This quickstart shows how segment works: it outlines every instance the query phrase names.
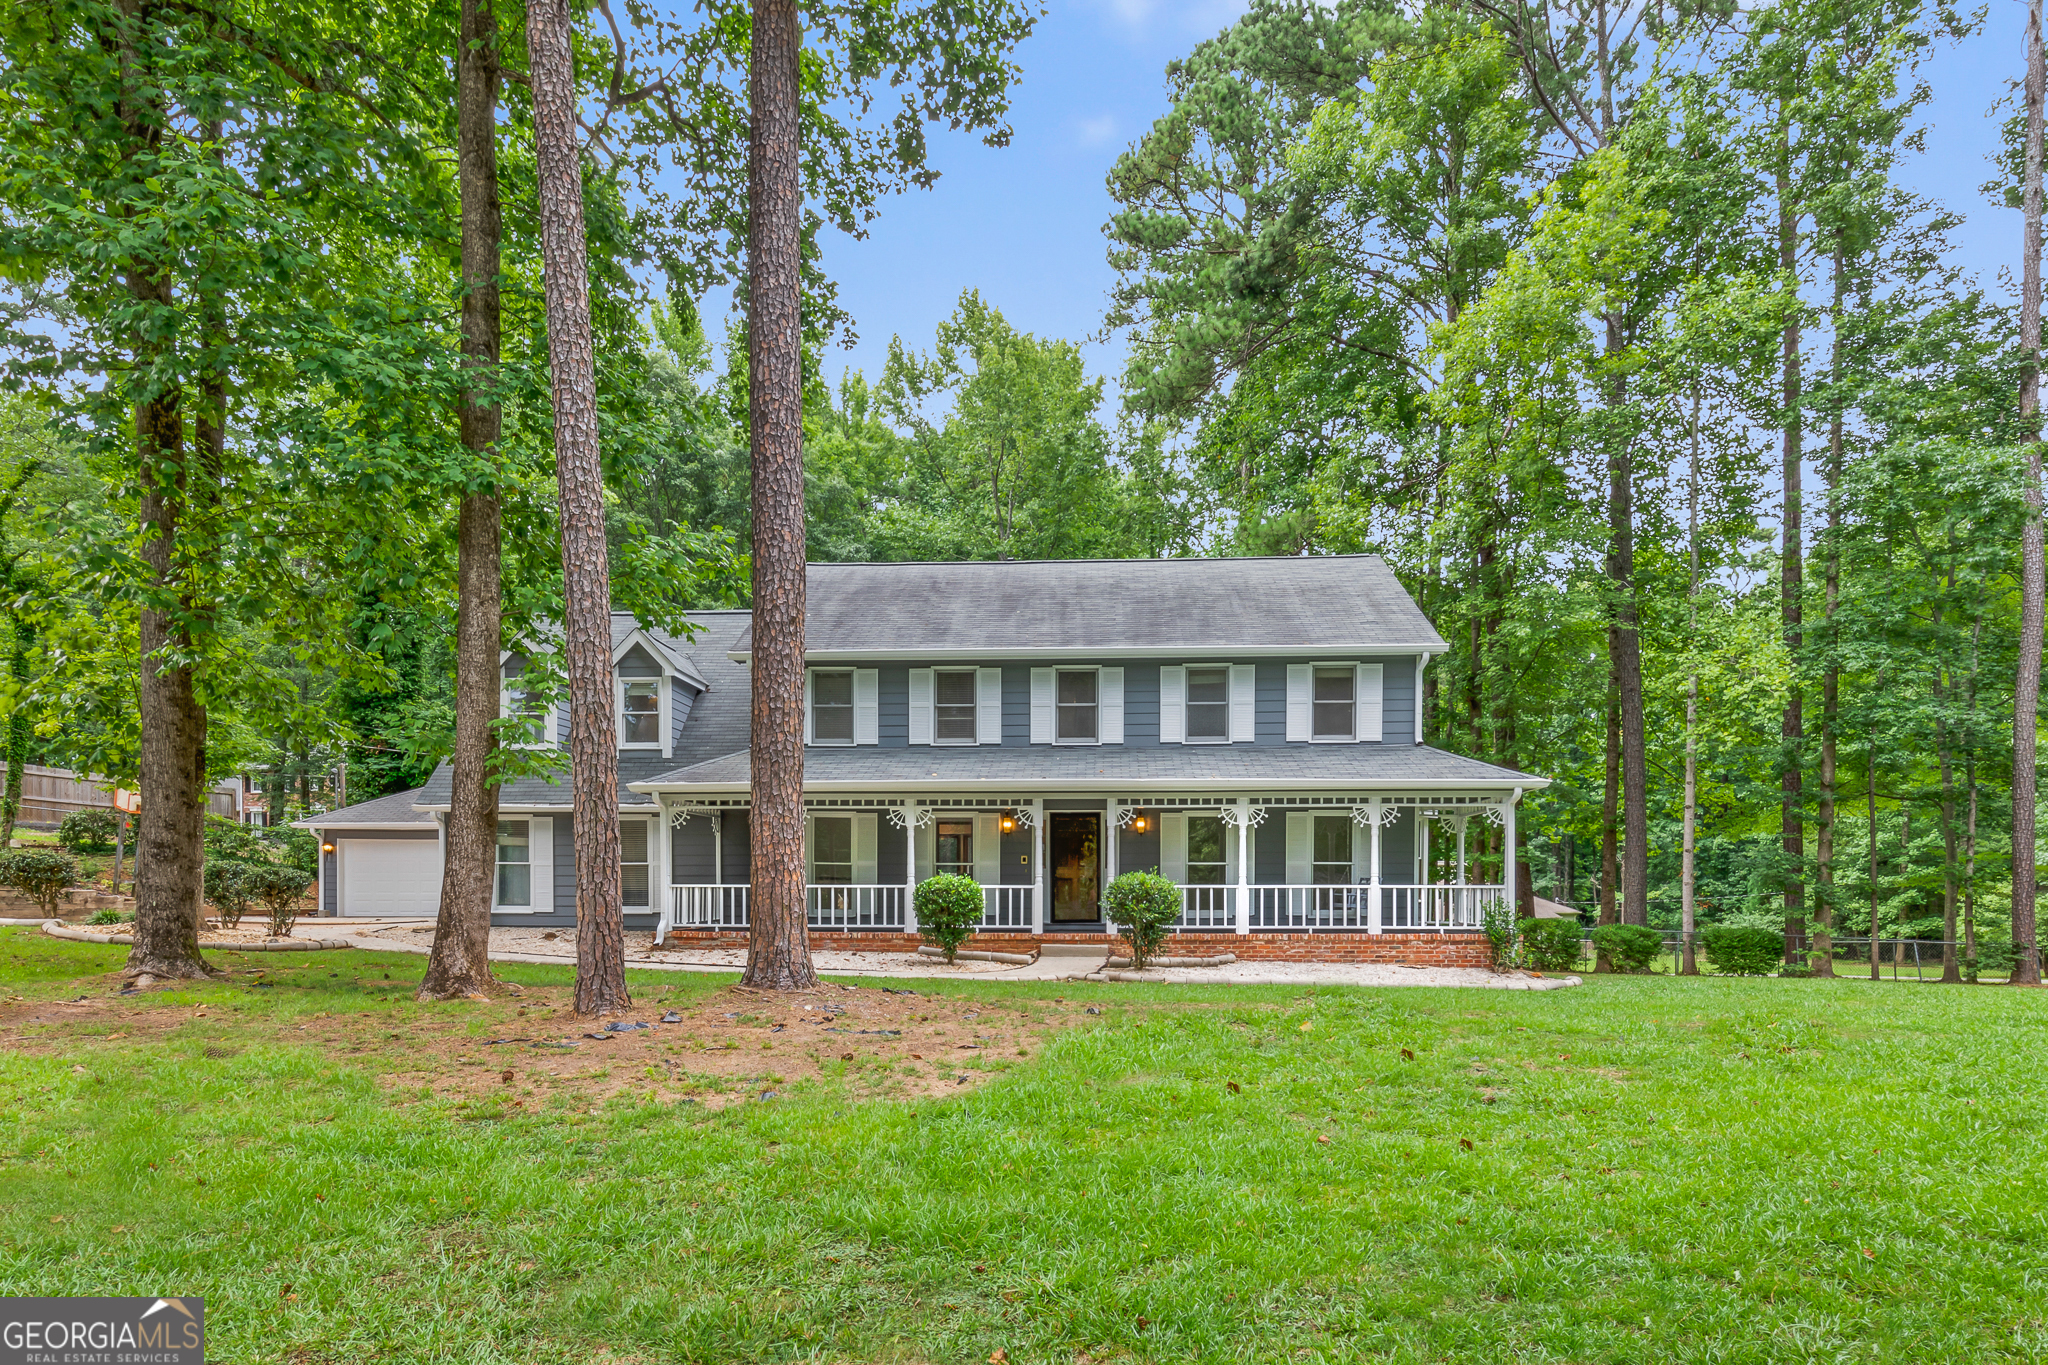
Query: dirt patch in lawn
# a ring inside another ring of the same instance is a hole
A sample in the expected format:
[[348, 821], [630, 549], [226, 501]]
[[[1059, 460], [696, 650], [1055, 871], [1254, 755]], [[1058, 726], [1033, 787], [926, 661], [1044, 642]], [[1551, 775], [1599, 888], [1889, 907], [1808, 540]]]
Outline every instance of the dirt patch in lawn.
[[585, 1109], [620, 1095], [716, 1108], [821, 1085], [842, 1087], [856, 1097], [919, 1098], [968, 1090], [1035, 1056], [1055, 1032], [1092, 1021], [1087, 1007], [1066, 1000], [991, 1004], [890, 987], [825, 985], [803, 993], [758, 992], [737, 986], [690, 992], [654, 991], [625, 1018], [598, 1023], [573, 1015], [569, 987], [510, 987], [494, 1001], [422, 1008], [391, 998], [299, 1012], [273, 1011], [246, 999], [267, 989], [253, 972], [221, 986], [218, 998], [195, 1006], [151, 998], [94, 995], [67, 1002], [0, 1002], [0, 1048], [61, 1057], [90, 1069], [97, 1051], [150, 1044], [184, 1046], [218, 1059], [265, 1045], [310, 1046], [376, 1074], [400, 1103], [456, 1101], [470, 1117]]

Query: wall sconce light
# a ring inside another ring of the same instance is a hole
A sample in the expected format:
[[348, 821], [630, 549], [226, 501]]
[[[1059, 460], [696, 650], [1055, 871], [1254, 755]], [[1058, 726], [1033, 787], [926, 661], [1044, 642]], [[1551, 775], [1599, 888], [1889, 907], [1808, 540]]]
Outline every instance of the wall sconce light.
[[1003, 833], [1012, 833], [1016, 827], [1016, 819], [1014, 813], [1009, 811], [1005, 811], [1001, 813], [1000, 826]]
[[1133, 825], [1135, 832], [1142, 834], [1147, 830], [1148, 824], [1147, 817], [1141, 813], [1134, 818]]
[[332, 842], [322, 843], [321, 848], [323, 853], [333, 853], [336, 847]]

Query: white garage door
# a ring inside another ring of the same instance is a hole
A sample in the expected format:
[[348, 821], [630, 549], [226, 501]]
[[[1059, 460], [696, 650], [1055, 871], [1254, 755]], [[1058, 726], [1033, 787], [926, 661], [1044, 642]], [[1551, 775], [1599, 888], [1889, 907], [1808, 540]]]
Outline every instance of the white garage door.
[[342, 916], [385, 917], [435, 917], [438, 912], [442, 873], [439, 841], [345, 838], [339, 839], [339, 911]]

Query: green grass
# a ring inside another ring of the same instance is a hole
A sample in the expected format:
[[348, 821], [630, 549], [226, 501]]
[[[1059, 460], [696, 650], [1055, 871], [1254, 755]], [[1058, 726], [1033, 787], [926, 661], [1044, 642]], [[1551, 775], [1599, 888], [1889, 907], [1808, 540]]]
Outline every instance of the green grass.
[[[2040, 1286], [2048, 1273], [2040, 1076], [2048, 998], [2004, 989], [1771, 980], [1598, 979], [1562, 993], [945, 984], [931, 989], [975, 999], [1084, 997], [1105, 1011], [973, 1094], [916, 1103], [861, 1099], [831, 1081], [719, 1112], [620, 1098], [601, 1110], [495, 1117], [455, 1098], [390, 1089], [378, 1053], [347, 1057], [284, 1036], [296, 1018], [346, 1011], [398, 1031], [425, 1012], [403, 997], [421, 959], [338, 953], [266, 968], [275, 987], [237, 981], [141, 998], [182, 1022], [141, 1045], [93, 1024], [53, 1041], [18, 1006], [0, 1053], [0, 1293], [204, 1293], [215, 1360], [246, 1362], [946, 1361], [1229, 1360], [1699, 1362], [2036, 1360], [2048, 1353]], [[0, 994], [41, 1002], [103, 992], [121, 951], [0, 930]], [[664, 977], [637, 985], [687, 995], [721, 989], [725, 979]], [[513, 980], [562, 983], [555, 969], [509, 967]]]

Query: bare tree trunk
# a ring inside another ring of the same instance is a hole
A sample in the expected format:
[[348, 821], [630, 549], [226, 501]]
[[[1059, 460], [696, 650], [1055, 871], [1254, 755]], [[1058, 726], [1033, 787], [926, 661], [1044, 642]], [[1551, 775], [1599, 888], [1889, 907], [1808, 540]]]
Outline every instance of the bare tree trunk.
[[1937, 748], [1942, 787], [1940, 814], [1944, 856], [1943, 869], [1943, 907], [1944, 941], [1942, 948], [1942, 982], [1952, 984], [1961, 982], [1955, 944], [1959, 893], [1958, 862], [1958, 837], [1956, 825], [1956, 807], [1950, 730], [1946, 721], [1937, 722]]
[[1879, 929], [1879, 865], [1877, 824], [1876, 751], [1874, 738], [1867, 751], [1867, 808], [1868, 830], [1869, 912], [1869, 936], [1868, 951], [1871, 980], [1878, 980], [1880, 975], [1878, 935]]
[[[1787, 875], [1783, 895], [1786, 938], [1785, 961], [1793, 962], [1796, 941], [1805, 929], [1803, 815], [1803, 692], [1798, 680], [1803, 645], [1802, 416], [1801, 329], [1796, 311], [1789, 316], [1782, 332], [1782, 451], [1783, 513], [1781, 559], [1781, 603], [1782, 629], [1792, 681], [1781, 725], [1781, 828]], [[1789, 144], [1781, 148], [1782, 159], [1776, 175], [1779, 212], [1779, 265], [1787, 280], [1795, 279], [1797, 268], [1798, 221], [1791, 200]]]
[[746, 985], [775, 990], [809, 989], [817, 984], [808, 946], [804, 875], [803, 742], [804, 623], [806, 607], [805, 512], [803, 501], [799, 244], [802, 206], [799, 172], [798, 80], [801, 27], [795, 0], [754, 0], [752, 33], [749, 257], [751, 421], [753, 523], [751, 913]]
[[[1686, 707], [1685, 759], [1681, 883], [1681, 975], [1699, 975], [1694, 939], [1696, 928], [1696, 840], [1698, 787], [1697, 772], [1697, 734], [1699, 679], [1696, 666], [1689, 674]], [[1696, 390], [1693, 397], [1688, 472], [1688, 621], [1692, 647], [1696, 647], [1700, 561], [1698, 540], [1699, 502], [1699, 396]]]
[[[1620, 872], [1621, 922], [1637, 925], [1647, 924], [1648, 894], [1647, 781], [1638, 604], [1634, 585], [1632, 451], [1627, 443], [1620, 443], [1609, 453], [1610, 591], [1615, 594], [1610, 642], [1620, 730], [1623, 833]], [[1607, 318], [1607, 349], [1611, 355], [1624, 349], [1620, 320], [1612, 315]], [[1625, 396], [1625, 379], [1616, 379], [1611, 402], [1618, 409]]]
[[2026, 122], [2021, 350], [2024, 359], [2019, 398], [2027, 455], [2025, 495], [2027, 511], [2022, 540], [2022, 609], [2014, 709], [2012, 803], [2012, 935], [2020, 949], [2010, 981], [2016, 985], [2040, 986], [2041, 976], [2036, 946], [2036, 737], [2043, 648], [2044, 572], [2042, 462], [2038, 410], [2041, 344], [2042, 169], [2044, 126], [2044, 61], [2041, 0], [2030, 0], [2027, 23]]
[[529, 58], [533, 97], [565, 595], [565, 656], [569, 697], [578, 965], [574, 1008], [587, 1016], [620, 1013], [632, 1004], [625, 980], [619, 832], [616, 722], [613, 693], [608, 568], [582, 193], [570, 20], [566, 0], [528, 0]]
[[[462, 497], [458, 511], [455, 735], [444, 870], [436, 932], [418, 999], [450, 999], [484, 994], [494, 980], [489, 958], [489, 935], [496, 871], [497, 784], [492, 774], [501, 687], [500, 658], [502, 635], [500, 506], [494, 483]], [[497, 20], [490, 0], [462, 0], [457, 67], [458, 170], [461, 196], [462, 350], [464, 367], [478, 380], [457, 399], [461, 441], [478, 466], [490, 467], [501, 430], [501, 407], [494, 389], [501, 350], [499, 273], [502, 220], [495, 147], [499, 74]]]
[[1844, 370], [1842, 319], [1847, 290], [1845, 253], [1838, 233], [1833, 258], [1833, 323], [1831, 343], [1831, 388], [1828, 456], [1824, 470], [1827, 498], [1826, 516], [1829, 538], [1824, 571], [1824, 638], [1827, 650], [1822, 679], [1822, 726], [1819, 774], [1820, 790], [1816, 827], [1816, 888], [1812, 964], [1815, 977], [1834, 977], [1831, 935], [1834, 919], [1834, 861], [1837, 817], [1836, 796], [1838, 761], [1836, 728], [1839, 710], [1839, 668], [1836, 654], [1835, 619], [1839, 599], [1840, 561], [1835, 539], [1841, 520], [1836, 495], [1842, 473], [1844, 456]]

